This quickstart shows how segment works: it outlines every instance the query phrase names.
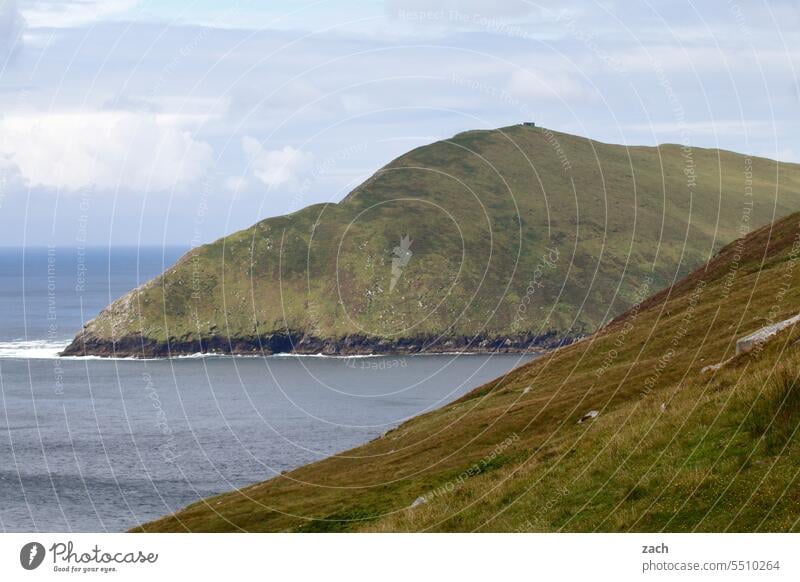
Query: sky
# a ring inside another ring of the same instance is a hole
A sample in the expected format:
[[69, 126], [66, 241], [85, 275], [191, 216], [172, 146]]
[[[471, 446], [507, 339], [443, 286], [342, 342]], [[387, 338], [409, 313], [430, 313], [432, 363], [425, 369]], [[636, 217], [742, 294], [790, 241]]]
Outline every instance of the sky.
[[470, 129], [494, 128], [530, 120], [549, 128], [614, 143], [652, 145], [666, 142], [727, 149], [800, 163], [800, 4], [792, 0], [681, 0], [528, 2], [524, 0], [347, 0], [334, 1], [0, 0], [0, 246], [199, 245], [269, 217], [289, 213], [313, 203], [337, 201], [386, 163], [410, 149]]

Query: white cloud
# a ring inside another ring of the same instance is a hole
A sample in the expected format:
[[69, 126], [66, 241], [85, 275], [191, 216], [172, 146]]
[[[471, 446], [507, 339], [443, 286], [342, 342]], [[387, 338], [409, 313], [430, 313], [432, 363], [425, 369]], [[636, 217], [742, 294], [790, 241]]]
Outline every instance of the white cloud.
[[726, 135], [730, 136], [757, 135], [761, 137], [769, 137], [774, 130], [770, 123], [747, 119], [738, 120], [711, 120], [707, 121], [678, 123], [673, 121], [663, 122], [654, 122], [646, 124], [630, 124], [624, 127], [631, 130], [642, 132], [651, 132], [658, 135], [665, 134], [682, 135], [686, 133], [707, 136], [715, 136]]
[[[25, 27], [25, 22], [18, 9], [16, 0], [0, 0], [0, 58], [5, 59], [11, 51], [18, 47]], [[0, 62], [1, 67], [3, 62]]]
[[512, 73], [507, 86], [507, 92], [518, 99], [539, 101], [543, 100], [560, 101], [590, 100], [595, 96], [583, 83], [563, 74], [555, 73], [542, 74], [517, 70]]
[[2, 203], [11, 190], [11, 188], [21, 185], [22, 181], [19, 175], [18, 169], [14, 164], [0, 154], [0, 208], [2, 208]]
[[278, 150], [266, 150], [257, 139], [246, 136], [242, 140], [242, 149], [256, 177], [269, 187], [287, 186], [294, 187], [298, 184], [300, 175], [310, 168], [313, 158], [312, 154], [307, 154], [290, 146], [286, 146]]
[[435, 12], [451, 12], [477, 16], [484, 18], [511, 18], [525, 16], [529, 14], [534, 10], [535, 4], [524, 0], [504, 0], [500, 3], [496, 0], [386, 0], [385, 4], [386, 12], [390, 15], [402, 18], [408, 13], [427, 13], [431, 15]]
[[351, 94], [346, 94], [341, 96], [341, 102], [345, 112], [349, 115], [356, 115], [361, 114], [375, 107], [370, 101], [369, 98], [363, 95]]
[[610, 55], [623, 66], [626, 71], [635, 72], [650, 72], [657, 73], [661, 70], [668, 71], [692, 72], [694, 70], [723, 70], [727, 67], [737, 67], [744, 64], [739, 61], [743, 58], [748, 60], [747, 67], [753, 66], [746, 51], [738, 49], [726, 50], [713, 46], [699, 46], [679, 47], [668, 45], [662, 46], [649, 46], [630, 48]]
[[159, 123], [165, 125], [173, 125], [177, 127], [196, 128], [225, 118], [230, 104], [230, 98], [187, 96], [147, 96], [143, 97], [123, 95], [113, 98], [102, 105], [102, 109], [112, 111], [123, 111], [135, 113], [151, 113], [157, 116]]
[[212, 149], [208, 144], [197, 141], [188, 132], [162, 122], [151, 113], [98, 112], [16, 114], [0, 119], [0, 154], [16, 165], [27, 185], [75, 190], [91, 187], [102, 189], [149, 190], [165, 190], [195, 181], [205, 173], [213, 161]]
[[243, 176], [229, 176], [224, 182], [225, 188], [231, 192], [236, 193], [246, 190], [249, 184], [247, 178]]
[[130, 10], [140, 3], [140, 0], [34, 0], [26, 5], [23, 13], [28, 24], [33, 28], [63, 28], [78, 27], [121, 14]]

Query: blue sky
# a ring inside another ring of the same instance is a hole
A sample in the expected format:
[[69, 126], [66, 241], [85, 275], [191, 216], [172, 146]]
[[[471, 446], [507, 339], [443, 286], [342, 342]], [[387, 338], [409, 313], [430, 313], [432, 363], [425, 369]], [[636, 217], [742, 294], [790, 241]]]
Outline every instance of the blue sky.
[[0, 0], [0, 245], [149, 244], [198, 244], [247, 226], [261, 218], [290, 212], [312, 203], [338, 200], [382, 165], [411, 148], [472, 128], [499, 127], [531, 118], [547, 127], [616, 143], [643, 144], [686, 142], [699, 147], [720, 147], [790, 161], [800, 161], [798, 68], [800, 64], [800, 9], [795, 2], [743, 0], [537, 3], [520, 0], [378, 0], [319, 2], [76, 0]]

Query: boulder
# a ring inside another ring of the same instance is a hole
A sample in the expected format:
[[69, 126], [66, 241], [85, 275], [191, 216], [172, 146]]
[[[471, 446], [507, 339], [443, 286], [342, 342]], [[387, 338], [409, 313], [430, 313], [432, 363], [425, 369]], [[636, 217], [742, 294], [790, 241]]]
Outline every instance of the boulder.
[[712, 372], [720, 369], [727, 361], [725, 362], [720, 362], [716, 364], [706, 366], [701, 369], [700, 372], [702, 374], [709, 372]]
[[417, 507], [426, 503], [427, 503], [427, 499], [423, 496], [419, 496], [411, 505], [410, 507], [413, 508]]
[[800, 320], [800, 314], [796, 316], [772, 325], [764, 327], [753, 333], [737, 340], [736, 347], [736, 355], [749, 352], [758, 345], [767, 341], [779, 332], [792, 326]]

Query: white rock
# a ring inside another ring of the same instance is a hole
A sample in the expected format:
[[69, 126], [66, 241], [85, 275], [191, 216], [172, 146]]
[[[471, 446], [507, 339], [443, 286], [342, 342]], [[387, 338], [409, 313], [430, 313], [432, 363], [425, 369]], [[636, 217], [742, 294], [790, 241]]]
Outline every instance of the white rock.
[[584, 422], [595, 418], [599, 415], [599, 411], [595, 410], [592, 410], [588, 412], [578, 421], [579, 424]]
[[706, 366], [701, 369], [700, 372], [702, 374], [709, 372], [715, 371], [720, 369], [726, 362], [722, 362], [715, 364]]
[[427, 503], [427, 499], [423, 496], [419, 496], [412, 504], [410, 507], [413, 508], [417, 507], [426, 503]]
[[800, 321], [800, 314], [775, 324], [762, 328], [755, 332], [738, 340], [736, 344], [736, 355], [751, 351], [757, 345], [765, 342], [770, 338], [779, 332], [791, 326]]

